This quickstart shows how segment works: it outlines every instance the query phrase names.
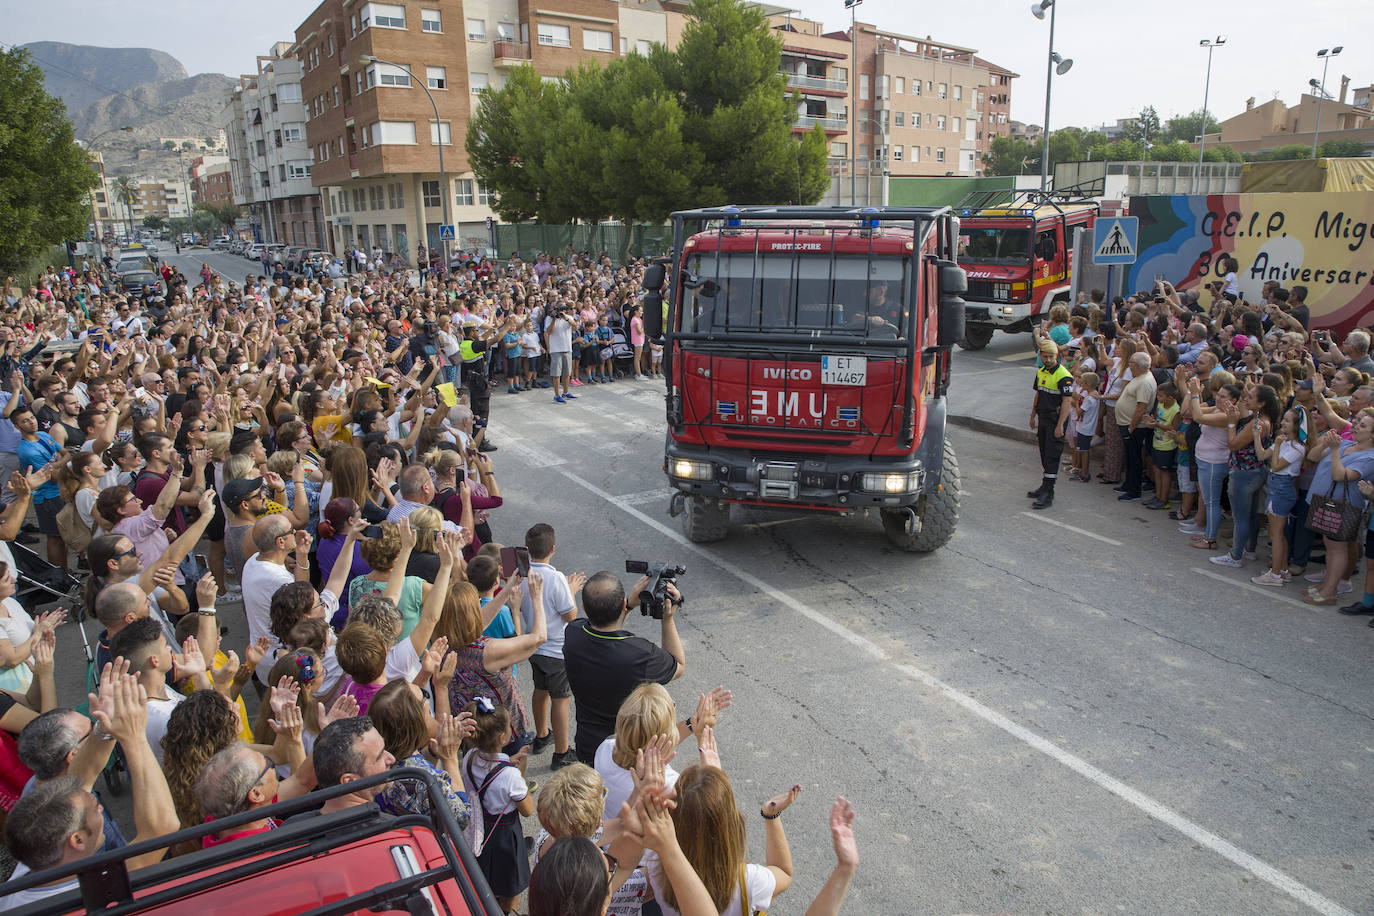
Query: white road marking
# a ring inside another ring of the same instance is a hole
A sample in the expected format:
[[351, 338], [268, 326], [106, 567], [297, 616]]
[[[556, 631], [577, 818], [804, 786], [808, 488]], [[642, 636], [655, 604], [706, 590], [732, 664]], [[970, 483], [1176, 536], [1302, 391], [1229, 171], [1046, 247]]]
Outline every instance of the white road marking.
[[1283, 594], [1282, 590], [1270, 587], [1257, 586], [1245, 579], [1238, 579], [1209, 569], [1193, 568], [1191, 571], [1197, 574], [1220, 582], [1232, 587], [1239, 587], [1263, 596], [1267, 599], [1286, 603], [1305, 610], [1313, 610], [1327, 606], [1319, 606], [1311, 605], [1299, 599], [1292, 598]]
[[627, 505], [637, 505], [668, 501], [677, 490], [667, 487], [657, 489], [616, 497], [620, 502]]
[[1098, 541], [1114, 546], [1124, 546], [1122, 542], [1064, 523], [1039, 513], [1025, 511], [1020, 514], [1031, 519], [1055, 526]]
[[1073, 771], [1151, 817], [1167, 825], [1324, 916], [1355, 916], [1351, 911], [1157, 801], [917, 667], [895, 660], [880, 646], [733, 563], [687, 540], [683, 535], [563, 467], [558, 473], [727, 573], [825, 629], [879, 661], [917, 681], [935, 689], [957, 705]]
[[1036, 354], [1032, 353], [1027, 353], [1005, 354], [995, 358], [1001, 362], [1024, 361], [1034, 361]]
[[969, 370], [963, 370], [956, 367], [953, 371], [954, 378], [962, 378], [986, 374], [999, 373], [1005, 373], [1019, 370], [1025, 368], [1020, 366], [1014, 367], [1003, 366], [993, 368]]

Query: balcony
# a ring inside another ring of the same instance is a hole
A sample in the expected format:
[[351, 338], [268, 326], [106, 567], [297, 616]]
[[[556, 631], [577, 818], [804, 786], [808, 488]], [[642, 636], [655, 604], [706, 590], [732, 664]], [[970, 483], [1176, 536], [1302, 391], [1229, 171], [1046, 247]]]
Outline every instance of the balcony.
[[493, 54], [495, 67], [515, 67], [531, 60], [531, 55], [529, 43], [510, 40], [499, 40], [493, 43]]
[[826, 133], [845, 133], [848, 129], [848, 124], [846, 119], [842, 117], [821, 117], [808, 115], [798, 116], [793, 125], [793, 129], [808, 130], [818, 123]]
[[802, 74], [786, 73], [788, 89], [796, 89], [806, 92], [844, 96], [848, 91], [848, 82], [844, 80], [834, 80]]

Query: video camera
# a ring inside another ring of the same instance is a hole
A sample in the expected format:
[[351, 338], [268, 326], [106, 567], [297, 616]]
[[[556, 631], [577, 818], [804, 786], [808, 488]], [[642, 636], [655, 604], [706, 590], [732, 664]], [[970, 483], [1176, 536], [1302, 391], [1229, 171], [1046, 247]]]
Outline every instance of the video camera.
[[[647, 576], [651, 580], [648, 588], [641, 591], [638, 597], [639, 608], [642, 615], [661, 620], [664, 615], [667, 598], [666, 588], [669, 583], [675, 583], [676, 578], [686, 573], [686, 566], [661, 563], [651, 565], [645, 561], [626, 560], [626, 572]], [[680, 608], [687, 601], [679, 589], [680, 599], [675, 602]]]

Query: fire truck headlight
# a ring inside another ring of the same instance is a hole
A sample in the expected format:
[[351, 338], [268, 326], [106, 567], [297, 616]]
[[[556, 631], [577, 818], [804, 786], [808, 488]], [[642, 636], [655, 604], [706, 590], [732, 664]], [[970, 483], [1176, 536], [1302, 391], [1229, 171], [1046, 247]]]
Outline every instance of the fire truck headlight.
[[713, 480], [713, 468], [711, 462], [680, 458], [672, 460], [671, 467], [671, 476], [691, 480]]
[[895, 494], [907, 492], [918, 489], [920, 485], [920, 471], [914, 471], [905, 473], [865, 473], [860, 476], [860, 486], [864, 491], [882, 493]]

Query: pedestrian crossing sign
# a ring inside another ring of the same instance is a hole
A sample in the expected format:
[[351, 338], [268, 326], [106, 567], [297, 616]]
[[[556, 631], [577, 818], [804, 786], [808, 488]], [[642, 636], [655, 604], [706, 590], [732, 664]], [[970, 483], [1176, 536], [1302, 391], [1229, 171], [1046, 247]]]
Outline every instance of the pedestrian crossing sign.
[[1094, 245], [1092, 261], [1098, 265], [1123, 265], [1135, 263], [1137, 259], [1138, 217], [1118, 217], [1098, 218], [1094, 228]]
[[441, 224], [439, 228], [439, 236], [441, 241], [454, 241], [456, 237], [455, 230], [455, 226], [451, 224]]

